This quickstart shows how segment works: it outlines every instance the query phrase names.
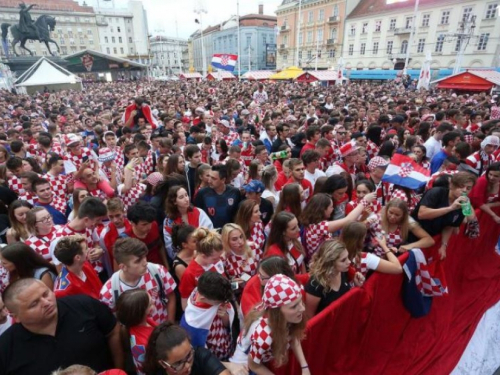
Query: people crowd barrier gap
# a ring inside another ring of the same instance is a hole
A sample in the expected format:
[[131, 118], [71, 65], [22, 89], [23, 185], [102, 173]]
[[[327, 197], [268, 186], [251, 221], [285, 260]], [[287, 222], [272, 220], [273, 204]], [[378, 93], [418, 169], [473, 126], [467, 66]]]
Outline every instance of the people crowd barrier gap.
[[[378, 85], [352, 82], [329, 87], [292, 82], [123, 81], [86, 83], [83, 92], [45, 90], [30, 96], [0, 90], [0, 245], [0, 313], [0, 374], [29, 374], [35, 363], [17, 354], [28, 350], [46, 358], [36, 370], [46, 373], [75, 364], [89, 366], [98, 372], [117, 367], [132, 373], [157, 375], [186, 369], [221, 374], [273, 373], [282, 374], [444, 374], [452, 372], [484, 312], [499, 301], [500, 263], [497, 244], [500, 234], [500, 99], [485, 93], [470, 94], [441, 90], [416, 90], [416, 81], [388, 82]], [[423, 311], [414, 311], [404, 285], [411, 248], [420, 248], [442, 295], [427, 298]], [[54, 337], [71, 331], [57, 320], [58, 310], [72, 321], [100, 321], [94, 333], [101, 356], [81, 357], [86, 342], [78, 339], [64, 347], [36, 347], [40, 334]], [[29, 319], [17, 296], [42, 300], [39, 319]], [[22, 347], [18, 332], [31, 336], [33, 348]]]

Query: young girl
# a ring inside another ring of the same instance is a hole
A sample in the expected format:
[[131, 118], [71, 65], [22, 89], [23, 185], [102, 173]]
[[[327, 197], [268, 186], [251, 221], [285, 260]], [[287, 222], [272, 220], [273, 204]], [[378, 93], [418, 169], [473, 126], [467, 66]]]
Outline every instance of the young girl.
[[192, 292], [197, 285], [198, 278], [204, 273], [208, 271], [224, 274], [224, 266], [221, 260], [223, 252], [223, 246], [221, 236], [216, 232], [204, 227], [200, 227], [192, 234], [196, 242], [196, 256], [190, 263], [182, 276], [179, 288], [183, 310], [187, 305], [187, 301]]
[[384, 236], [375, 237], [377, 243], [382, 249], [387, 260], [382, 259], [374, 254], [368, 253], [362, 251], [364, 246], [367, 230], [365, 224], [358, 222], [351, 222], [343, 229], [340, 241], [346, 246], [351, 264], [349, 272], [351, 278], [353, 278], [356, 272], [360, 272], [363, 277], [367, 276], [368, 271], [372, 270], [383, 273], [394, 274], [402, 273], [402, 268], [398, 259], [394, 254], [392, 250], [387, 247], [386, 240]]
[[88, 196], [89, 196], [89, 192], [86, 189], [82, 188], [75, 188], [72, 194], [73, 209], [72, 210], [68, 218], [68, 222], [74, 219], [77, 215], [78, 210], [82, 201]]
[[246, 237], [250, 242], [249, 244], [253, 249], [262, 251], [265, 243], [265, 238], [264, 227], [261, 218], [261, 214], [259, 204], [255, 200], [247, 199], [240, 204], [235, 220], [235, 223], [241, 227]]
[[305, 198], [303, 196], [303, 190], [302, 186], [296, 183], [286, 184], [280, 194], [280, 199], [276, 210], [276, 214], [282, 211], [290, 212], [297, 217], [301, 217], [302, 211], [302, 202], [305, 202]]
[[10, 204], [9, 209], [8, 215], [10, 224], [10, 227], [7, 231], [6, 235], [7, 243], [10, 244], [14, 243], [18, 241], [25, 241], [29, 237], [29, 233], [26, 222], [26, 213], [34, 207], [26, 201], [22, 200], [16, 200]]
[[[353, 200], [348, 203], [345, 210], [346, 215], [350, 214], [360, 203], [366, 195], [375, 192], [375, 186], [372, 181], [366, 180], [361, 180], [356, 183], [356, 201]], [[359, 221], [365, 221], [370, 214], [375, 214], [379, 213], [381, 209], [381, 205], [376, 198], [363, 212], [357, 219]]]
[[196, 248], [196, 241], [193, 234], [196, 228], [190, 225], [184, 224], [174, 226], [172, 234], [172, 243], [177, 254], [174, 259], [172, 267], [174, 274], [178, 281], [182, 279], [182, 276], [193, 259]]
[[147, 344], [150, 336], [156, 325], [154, 321], [148, 318], [151, 308], [151, 298], [145, 289], [132, 289], [124, 292], [118, 298], [116, 307], [117, 311], [116, 315], [119, 322], [122, 324], [121, 329], [122, 341], [125, 347], [131, 352], [137, 374], [141, 375], [145, 374], [143, 366], [145, 358]]
[[265, 188], [261, 196], [261, 197], [266, 199], [270, 201], [273, 205], [274, 210], [276, 210], [279, 200], [279, 192], [276, 191], [275, 186], [278, 176], [277, 168], [273, 165], [268, 165], [263, 168], [262, 173], [262, 183], [264, 184]]
[[208, 164], [200, 164], [196, 170], [195, 178], [196, 184], [195, 193], [194, 191], [193, 200], [195, 198], [199, 190], [201, 189], [209, 186], [209, 173], [212, 167]]

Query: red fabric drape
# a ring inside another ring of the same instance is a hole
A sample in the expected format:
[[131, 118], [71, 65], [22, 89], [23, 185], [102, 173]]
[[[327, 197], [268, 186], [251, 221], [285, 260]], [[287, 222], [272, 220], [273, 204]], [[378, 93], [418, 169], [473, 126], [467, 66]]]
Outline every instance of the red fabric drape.
[[[500, 256], [493, 250], [500, 234], [500, 227], [487, 215], [476, 210], [480, 223], [481, 237], [473, 241], [462, 234], [464, 229], [450, 240], [447, 257], [444, 264], [449, 291], [447, 296], [434, 298], [430, 314], [422, 318], [412, 318], [402, 305], [401, 292], [403, 275], [373, 274], [363, 287], [352, 290], [308, 323], [307, 337], [302, 344], [312, 374], [373, 374], [396, 375], [449, 374], [457, 364], [484, 312], [500, 300]], [[277, 374], [301, 374], [300, 369], [292, 353], [288, 365], [277, 370]], [[437, 238], [437, 245], [425, 251], [427, 257], [437, 254], [439, 243]], [[403, 262], [407, 258], [405, 254], [399, 261]]]

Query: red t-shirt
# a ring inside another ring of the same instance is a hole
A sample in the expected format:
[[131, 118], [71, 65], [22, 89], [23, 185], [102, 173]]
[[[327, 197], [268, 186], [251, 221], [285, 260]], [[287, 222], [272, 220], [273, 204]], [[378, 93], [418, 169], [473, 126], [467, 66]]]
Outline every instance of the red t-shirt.
[[150, 325], [146, 326], [134, 326], [129, 329], [130, 339], [130, 346], [133, 359], [138, 374], [144, 374], [144, 369], [143, 367], [147, 344], [150, 336], [157, 324], [152, 320], [148, 318], [147, 323]]
[[197, 286], [198, 280], [201, 275], [206, 272], [218, 272], [224, 276], [224, 266], [222, 261], [220, 261], [216, 264], [206, 268], [203, 268], [200, 264], [195, 261], [191, 261], [188, 266], [184, 272], [180, 281], [179, 290], [181, 298], [189, 298], [192, 292]]
[[148, 248], [147, 261], [153, 263], [163, 265], [160, 255], [160, 251], [164, 251], [162, 248], [162, 243], [158, 226], [157, 222], [153, 220], [151, 229], [145, 238], [138, 238], [134, 233], [131, 227], [124, 232], [127, 236], [132, 238], [136, 238], [145, 243]]
[[301, 158], [305, 151], [310, 150], [315, 150], [315, 145], [308, 142], [302, 147], [302, 148], [299, 155]]
[[304, 262], [305, 258], [303, 254], [293, 246], [286, 255], [284, 253], [277, 244], [272, 244], [274, 245], [269, 246], [263, 256], [263, 260], [272, 256], [279, 256], [287, 260], [289, 264], [296, 275], [301, 272], [301, 266]]
[[[308, 203], [311, 198], [312, 198], [314, 190], [313, 191], [313, 187], [310, 181], [304, 178], [300, 183], [304, 191], [304, 195]], [[286, 183], [285, 185], [292, 183], [298, 183], [292, 179], [294, 178], [292, 177], [290, 177], [290, 178]]]
[[54, 286], [54, 291], [57, 298], [73, 295], [84, 294], [89, 296], [95, 299], [99, 299], [99, 294], [102, 287], [102, 283], [91, 264], [88, 261], [83, 264], [83, 272], [87, 280], [83, 281], [80, 277], [69, 271], [64, 265], [56, 280]]

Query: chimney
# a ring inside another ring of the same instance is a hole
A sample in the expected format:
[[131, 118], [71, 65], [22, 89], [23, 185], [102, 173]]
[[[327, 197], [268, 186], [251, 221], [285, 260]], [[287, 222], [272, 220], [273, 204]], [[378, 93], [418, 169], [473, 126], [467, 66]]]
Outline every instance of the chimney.
[[264, 6], [261, 2], [259, 5], [259, 9], [258, 14], [263, 15], [263, 12]]

